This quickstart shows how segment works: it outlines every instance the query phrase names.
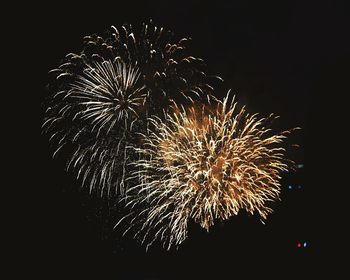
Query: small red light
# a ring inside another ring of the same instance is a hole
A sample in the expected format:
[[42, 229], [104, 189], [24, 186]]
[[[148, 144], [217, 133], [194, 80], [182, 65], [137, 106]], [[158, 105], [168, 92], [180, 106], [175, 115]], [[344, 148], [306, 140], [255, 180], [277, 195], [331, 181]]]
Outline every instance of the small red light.
[[299, 249], [301, 247], [301, 243], [298, 243], [297, 246]]

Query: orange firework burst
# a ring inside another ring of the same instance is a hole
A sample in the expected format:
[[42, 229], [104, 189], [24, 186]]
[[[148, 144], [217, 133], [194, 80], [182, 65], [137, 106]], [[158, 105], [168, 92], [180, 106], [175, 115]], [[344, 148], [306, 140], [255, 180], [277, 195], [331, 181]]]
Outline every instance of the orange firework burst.
[[134, 215], [127, 230], [136, 229], [135, 237], [140, 237], [149, 247], [155, 240], [160, 239], [164, 247], [168, 249], [183, 242], [187, 236], [187, 227], [189, 220], [193, 220], [207, 230], [213, 225], [215, 220], [225, 220], [237, 214], [242, 208], [251, 214], [258, 213], [264, 220], [272, 210], [265, 203], [279, 198], [281, 173], [289, 170], [292, 162], [285, 159], [285, 150], [282, 146], [289, 130], [275, 135], [266, 126], [276, 117], [272, 114], [267, 118], [258, 118], [257, 114], [251, 115], [247, 113], [244, 107], [237, 111], [235, 102], [230, 100], [229, 93], [223, 101], [215, 100], [215, 104], [208, 106], [202, 105], [186, 109], [175, 106], [173, 112], [166, 115], [165, 121], [155, 117], [150, 120], [155, 128], [143, 137], [144, 146], [136, 149], [141, 156], [134, 164], [137, 169], [129, 179], [138, 178], [140, 183], [128, 191], [129, 201], [127, 205], [135, 210], [128, 216]]

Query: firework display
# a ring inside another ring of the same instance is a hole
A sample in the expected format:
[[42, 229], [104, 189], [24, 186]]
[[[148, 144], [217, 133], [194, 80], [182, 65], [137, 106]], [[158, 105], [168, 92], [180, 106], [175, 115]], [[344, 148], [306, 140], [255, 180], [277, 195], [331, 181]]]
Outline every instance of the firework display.
[[272, 115], [267, 118], [259, 118], [257, 114], [249, 115], [243, 106], [240, 110], [228, 94], [223, 101], [216, 100], [210, 104], [195, 104], [187, 108], [174, 105], [172, 112], [167, 114], [165, 120], [158, 117], [151, 118], [152, 127], [149, 132], [143, 136], [143, 145], [134, 149], [142, 156], [132, 164], [137, 170], [127, 176], [132, 180], [138, 178], [139, 184], [128, 190], [129, 198], [128, 205], [130, 212], [126, 218], [133, 217], [125, 232], [136, 231], [135, 236], [149, 246], [158, 238], [167, 249], [182, 243], [186, 239], [188, 224], [191, 219], [207, 230], [213, 225], [215, 220], [226, 220], [244, 210], [252, 214], [258, 213], [263, 221], [272, 210], [266, 203], [279, 198], [281, 173], [288, 170], [292, 162], [285, 159], [283, 141], [289, 131], [276, 134], [267, 128], [270, 123], [275, 117]]
[[137, 29], [128, 24], [112, 28], [103, 36], [94, 35], [84, 37], [82, 52], [67, 54], [57, 69], [51, 70], [48, 88], [49, 95], [45, 103], [45, 116], [42, 128], [53, 148], [53, 157], [62, 152], [68, 170], [73, 170], [80, 183], [92, 192], [107, 196], [120, 204], [121, 211], [126, 211], [116, 225], [125, 234], [129, 234], [149, 248], [155, 241], [160, 242], [166, 250], [179, 246], [188, 237], [188, 226], [192, 221], [208, 231], [216, 222], [228, 220], [242, 211], [258, 216], [263, 223], [272, 211], [270, 203], [279, 199], [282, 173], [292, 169], [295, 163], [286, 157], [285, 140], [291, 130], [276, 132], [270, 126], [278, 116], [261, 117], [257, 114], [250, 114], [245, 107], [238, 104], [230, 91], [223, 100], [215, 96], [217, 81], [223, 81], [220, 77], [206, 74], [204, 61], [191, 55], [187, 46], [188, 38], [176, 40], [173, 33], [156, 26], [151, 21]]
[[186, 47], [188, 39], [175, 40], [172, 33], [156, 26], [152, 22], [145, 24], [138, 30], [127, 24], [117, 28], [113, 26], [105, 38], [95, 35], [85, 37], [83, 49], [79, 54], [69, 53], [58, 68], [50, 71], [51, 79], [48, 87], [50, 95], [46, 103], [46, 110], [43, 130], [50, 138], [54, 150], [53, 155], [66, 148], [68, 152], [67, 167], [76, 171], [77, 177], [82, 179], [82, 184], [89, 187], [90, 191], [99, 190], [101, 194], [115, 192], [123, 195], [127, 187], [124, 179], [128, 166], [127, 162], [134, 159], [133, 151], [128, 149], [128, 144], [138, 142], [138, 133], [145, 132], [148, 125], [148, 116], [167, 110], [169, 104], [174, 98], [182, 104], [203, 100], [212, 94], [214, 88], [209, 84], [220, 77], [207, 76], [203, 71], [205, 67], [203, 60], [189, 55]]

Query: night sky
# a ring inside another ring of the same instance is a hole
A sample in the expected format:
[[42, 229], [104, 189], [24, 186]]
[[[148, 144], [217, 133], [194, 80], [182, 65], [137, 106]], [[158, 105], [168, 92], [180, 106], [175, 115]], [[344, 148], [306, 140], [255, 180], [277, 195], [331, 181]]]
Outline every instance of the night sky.
[[112, 25], [120, 25], [127, 22], [136, 26], [151, 19], [158, 25], [173, 31], [176, 38], [191, 37], [190, 52], [206, 61], [208, 72], [222, 77], [226, 82], [216, 96], [224, 96], [229, 88], [237, 95], [237, 101], [246, 104], [249, 111], [258, 112], [265, 116], [272, 112], [281, 117], [276, 124], [277, 128], [286, 129], [301, 126], [301, 131], [295, 132], [290, 141], [301, 146], [289, 152], [289, 156], [304, 167], [284, 176], [282, 182], [281, 200], [272, 204], [274, 210], [264, 226], [257, 216], [251, 216], [243, 212], [227, 221], [215, 225], [208, 233], [195, 224], [190, 224], [188, 238], [178, 249], [167, 252], [155, 245], [146, 253], [145, 248], [130, 238], [121, 238], [121, 233], [112, 230], [118, 212], [111, 201], [89, 195], [87, 190], [81, 189], [73, 174], [65, 172], [63, 158], [51, 160], [52, 151], [45, 136], [39, 136], [40, 181], [37, 185], [39, 195], [37, 232], [37, 253], [40, 257], [38, 273], [47, 279], [52, 275], [61, 279], [72, 278], [83, 279], [87, 276], [93, 276], [97, 279], [221, 279], [250, 278], [291, 275], [301, 277], [306, 275], [313, 276], [329, 269], [331, 256], [326, 253], [332, 246], [327, 238], [327, 218], [324, 203], [328, 195], [328, 181], [321, 175], [327, 172], [327, 167], [321, 163], [320, 154], [324, 153], [317, 144], [323, 136], [324, 124], [319, 119], [328, 119], [328, 106], [333, 106], [323, 98], [330, 95], [336, 98], [341, 97], [342, 85], [339, 81], [345, 76], [342, 70], [346, 68], [345, 57], [349, 48], [348, 39], [348, 30], [345, 23], [345, 7], [335, 1], [309, 3], [290, 1], [213, 1], [209, 4], [202, 1], [112, 1], [108, 4], [97, 1], [92, 4], [69, 5], [58, 1], [40, 7], [40, 20], [36, 26], [40, 59], [37, 63], [40, 101], [44, 99], [49, 70], [55, 68], [67, 52], [80, 52], [83, 36], [95, 33], [101, 34]]

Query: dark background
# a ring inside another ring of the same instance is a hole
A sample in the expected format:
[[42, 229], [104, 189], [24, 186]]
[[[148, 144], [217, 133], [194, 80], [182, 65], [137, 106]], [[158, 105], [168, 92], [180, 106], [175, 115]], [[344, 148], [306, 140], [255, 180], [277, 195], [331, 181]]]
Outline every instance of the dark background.
[[[218, 223], [207, 233], [198, 226], [190, 224], [189, 237], [178, 250], [165, 251], [156, 246], [146, 253], [144, 248], [129, 238], [121, 238], [119, 233], [111, 229], [116, 221], [111, 201], [89, 196], [86, 190], [81, 190], [73, 175], [65, 172], [63, 159], [51, 160], [52, 152], [44, 136], [37, 139], [40, 179], [36, 185], [38, 202], [34, 204], [36, 221], [30, 229], [35, 237], [31, 240], [35, 245], [32, 254], [39, 257], [32, 268], [45, 279], [50, 279], [54, 276], [63, 279], [93, 276], [98, 279], [227, 279], [277, 276], [283, 278], [293, 276], [301, 277], [339, 273], [337, 254], [330, 254], [334, 249], [329, 232], [333, 232], [335, 220], [329, 213], [329, 187], [335, 182], [327, 180], [326, 175], [329, 170], [327, 161], [328, 151], [322, 147], [325, 137], [337, 129], [328, 122], [335, 99], [339, 100], [342, 95], [347, 66], [345, 60], [349, 47], [345, 4], [335, 1], [278, 1], [274, 2], [258, 1], [214, 1], [207, 3], [203, 1], [120, 1], [70, 4], [59, 1], [34, 6], [38, 12], [27, 20], [36, 23], [31, 32], [37, 53], [35, 65], [38, 70], [36, 76], [41, 103], [45, 95], [45, 86], [48, 81], [47, 71], [57, 66], [63, 56], [69, 52], [80, 52], [82, 44], [82, 37], [94, 33], [101, 34], [112, 25], [120, 25], [126, 22], [136, 26], [152, 18], [155, 24], [174, 31], [176, 38], [191, 36], [190, 52], [195, 56], [201, 57], [207, 62], [208, 72], [219, 75], [225, 79], [224, 91], [218, 92], [218, 96], [223, 96], [230, 87], [237, 95], [238, 101], [246, 104], [250, 111], [268, 115], [271, 111], [281, 116], [276, 126], [283, 129], [299, 126], [302, 130], [294, 134], [290, 141], [300, 145], [299, 149], [290, 150], [290, 155], [296, 162], [304, 164], [304, 168], [284, 176], [280, 202], [273, 203], [274, 213], [270, 215], [265, 225], [260, 223], [258, 217], [241, 214], [223, 223]], [[307, 242], [307, 248], [297, 248], [299, 243]], [[42, 113], [39, 117], [38, 130], [41, 122]]]

